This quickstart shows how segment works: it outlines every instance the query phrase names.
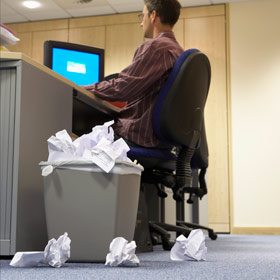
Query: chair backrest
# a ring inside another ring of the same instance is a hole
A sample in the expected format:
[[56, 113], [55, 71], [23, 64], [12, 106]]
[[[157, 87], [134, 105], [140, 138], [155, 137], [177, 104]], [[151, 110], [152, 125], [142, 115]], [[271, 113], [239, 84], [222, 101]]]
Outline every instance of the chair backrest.
[[206, 55], [196, 49], [191, 49], [184, 52], [176, 61], [173, 68], [160, 92], [154, 109], [153, 120], [153, 127], [156, 135], [162, 143], [167, 143], [178, 146], [192, 146], [192, 148], [197, 148], [199, 144], [202, 129], [204, 129], [203, 122], [204, 108], [206, 101], [210, 84], [211, 76], [211, 69], [209, 61]]
[[195, 151], [193, 156], [191, 160], [191, 168], [194, 169], [200, 169], [205, 168], [205, 170], [208, 166], [208, 159], [209, 155], [208, 148], [206, 133], [205, 129], [204, 118], [202, 124], [200, 141], [199, 146]]

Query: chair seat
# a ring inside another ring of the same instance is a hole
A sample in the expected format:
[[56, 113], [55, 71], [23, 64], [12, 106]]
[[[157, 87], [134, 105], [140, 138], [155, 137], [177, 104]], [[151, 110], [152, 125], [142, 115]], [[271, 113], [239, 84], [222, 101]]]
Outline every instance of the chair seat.
[[[145, 168], [156, 168], [163, 169], [172, 170], [172, 171], [176, 169], [176, 165], [177, 155], [173, 153], [172, 149], [163, 148], [165, 149], [152, 148], [138, 147], [130, 146], [130, 150], [127, 155], [130, 159], [135, 160], [135, 159]], [[196, 150], [193, 157], [191, 161], [191, 169], [199, 169], [208, 166], [208, 150], [202, 155], [202, 148]]]
[[171, 170], [171, 171], [175, 170], [176, 166], [176, 162], [177, 156], [173, 153], [171, 148], [169, 149], [146, 148], [144, 147], [134, 147], [130, 146], [130, 150], [128, 153], [128, 157], [133, 160], [135, 159], [145, 168], [155, 168]]

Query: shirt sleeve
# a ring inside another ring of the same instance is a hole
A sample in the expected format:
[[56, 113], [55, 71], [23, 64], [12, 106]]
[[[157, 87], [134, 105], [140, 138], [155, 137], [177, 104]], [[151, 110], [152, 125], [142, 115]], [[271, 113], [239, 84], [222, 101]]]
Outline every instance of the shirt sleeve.
[[140, 92], [152, 86], [154, 82], [158, 80], [166, 71], [166, 65], [170, 59], [166, 57], [166, 54], [163, 54], [158, 50], [153, 47], [153, 45], [146, 46], [144, 42], [136, 51], [132, 63], [120, 73], [118, 78], [93, 84], [94, 85], [82, 86], [82, 87], [90, 91], [100, 98], [109, 101], [132, 101], [138, 96]]

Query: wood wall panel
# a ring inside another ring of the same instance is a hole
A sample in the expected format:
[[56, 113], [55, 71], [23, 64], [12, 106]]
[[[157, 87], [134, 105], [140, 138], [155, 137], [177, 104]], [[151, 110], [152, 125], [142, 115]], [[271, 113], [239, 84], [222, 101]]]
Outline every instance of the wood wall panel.
[[68, 26], [69, 22], [67, 19], [64, 19], [60, 20], [55, 20], [41, 21], [37, 21], [25, 23], [12, 24], [8, 24], [8, 26], [12, 28], [14, 31], [19, 32], [26, 32], [43, 31], [61, 29], [68, 29]]
[[143, 42], [143, 35], [140, 24], [136, 22], [136, 24], [108, 26], [106, 32], [106, 37], [105, 60], [105, 74], [108, 75], [114, 73], [118, 73], [130, 64], [131, 64], [136, 48]]
[[187, 19], [188, 18], [196, 18], [209, 17], [213, 16], [224, 15], [225, 13], [225, 6], [223, 5], [211, 5], [213, 6], [208, 6], [196, 7], [186, 8], [181, 10], [181, 16], [179, 17]]
[[184, 21], [185, 20], [181, 19], [175, 24], [177, 25], [175, 25], [173, 30], [177, 41], [183, 49], [184, 47]]
[[208, 175], [209, 197], [209, 223], [214, 225], [217, 228], [224, 228], [223, 232], [229, 230], [229, 207], [228, 152], [228, 138], [227, 115], [227, 99], [226, 76], [226, 63], [225, 40], [225, 16], [214, 16], [210, 17], [194, 18], [185, 20], [185, 48], [198, 48], [208, 56], [211, 64], [212, 73], [210, 90], [205, 111], [206, 126], [209, 149], [209, 168]]
[[99, 27], [75, 28], [69, 29], [69, 42], [80, 44], [97, 47], [100, 48], [105, 48], [105, 30], [106, 30], [105, 26], [101, 26]]
[[16, 45], [8, 46], [8, 49], [13, 52], [21, 52], [25, 54], [30, 57], [32, 56], [32, 37], [33, 33], [31, 32], [25, 32], [23, 33], [17, 33], [17, 36], [20, 40]]
[[91, 17], [87, 17], [71, 19], [69, 21], [69, 28], [78, 28], [82, 27], [99, 26], [119, 25], [122, 24], [129, 25], [127, 24], [140, 23], [137, 15], [141, 12], [137, 13], [130, 13], [114, 15], [99, 16]]
[[38, 62], [43, 64], [43, 50], [44, 42], [47, 40], [67, 41], [68, 41], [68, 31], [69, 30], [65, 29], [64, 30], [44, 31], [33, 32], [32, 47], [32, 58]]

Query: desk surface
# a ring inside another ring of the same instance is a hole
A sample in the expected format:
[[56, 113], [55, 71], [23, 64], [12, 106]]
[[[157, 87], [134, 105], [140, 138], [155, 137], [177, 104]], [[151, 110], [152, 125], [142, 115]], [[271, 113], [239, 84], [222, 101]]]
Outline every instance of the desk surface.
[[79, 92], [83, 94], [92, 100], [92, 103], [96, 104], [96, 108], [97, 107], [103, 111], [109, 113], [107, 114], [113, 115], [117, 114], [120, 110], [121, 109], [109, 103], [100, 99], [93, 94], [92, 94], [88, 91], [82, 88], [76, 84], [47, 67], [35, 61], [31, 58], [22, 53], [14, 52], [12, 52], [0, 51], [0, 61], [2, 62], [4, 61], [21, 60], [26, 62], [54, 77], [69, 85]]

